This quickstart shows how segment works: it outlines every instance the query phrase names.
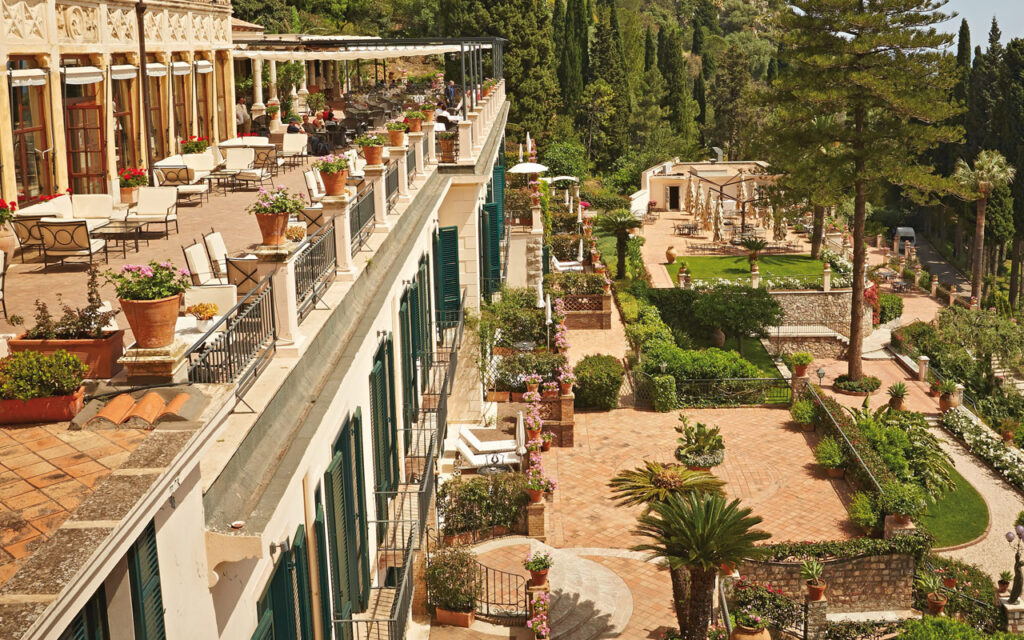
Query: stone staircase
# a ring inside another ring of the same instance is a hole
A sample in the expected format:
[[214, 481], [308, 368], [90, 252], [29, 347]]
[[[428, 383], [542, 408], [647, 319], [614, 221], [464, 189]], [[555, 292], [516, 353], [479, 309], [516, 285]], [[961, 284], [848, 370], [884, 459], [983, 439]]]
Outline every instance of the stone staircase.
[[626, 584], [617, 574], [594, 561], [582, 558], [565, 550], [549, 549], [556, 563], [550, 578], [552, 598], [549, 619], [552, 640], [595, 640], [602, 638], [618, 637], [626, 627], [633, 612], [633, 601], [631, 592]]

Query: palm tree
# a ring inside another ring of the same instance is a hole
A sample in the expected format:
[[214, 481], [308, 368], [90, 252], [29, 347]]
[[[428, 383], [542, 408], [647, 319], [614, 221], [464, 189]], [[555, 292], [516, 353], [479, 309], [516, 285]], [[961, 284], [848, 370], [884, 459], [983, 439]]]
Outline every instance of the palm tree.
[[615, 494], [618, 506], [628, 506], [645, 505], [645, 513], [649, 511], [653, 502], [664, 502], [671, 495], [684, 495], [695, 492], [721, 492], [724, 482], [709, 472], [703, 471], [692, 471], [678, 464], [665, 464], [648, 460], [642, 466], [635, 469], [622, 471], [610, 481], [609, 485]]
[[[649, 543], [634, 546], [634, 550], [651, 552], [652, 558], [665, 558], [673, 575], [672, 583], [675, 609], [682, 637], [688, 640], [706, 640], [712, 614], [715, 578], [718, 568], [724, 563], [735, 564], [760, 554], [755, 543], [771, 538], [769, 533], [753, 528], [761, 522], [761, 517], [751, 516], [750, 508], [741, 508], [738, 499], [727, 503], [725, 497], [719, 493], [700, 493], [683, 496], [671, 495], [663, 502], [652, 502], [650, 512], [639, 517], [636, 533], [650, 539]], [[677, 579], [675, 573], [685, 571], [689, 573], [690, 592], [688, 602], [678, 597], [676, 591]]]
[[953, 177], [963, 188], [967, 197], [976, 199], [977, 210], [972, 268], [971, 295], [975, 302], [980, 303], [982, 276], [985, 220], [987, 201], [993, 191], [1012, 182], [1015, 176], [1015, 168], [1009, 164], [1000, 152], [993, 150], [981, 150], [975, 159], [973, 169], [962, 159], [957, 159]]
[[751, 265], [756, 264], [759, 258], [759, 254], [768, 246], [768, 242], [761, 238], [749, 236], [742, 238], [740, 244], [749, 251], [748, 261]]
[[631, 230], [641, 226], [641, 220], [635, 217], [629, 209], [619, 208], [597, 218], [597, 227], [599, 231], [616, 237], [616, 247], [617, 257], [616, 276], [618, 280], [626, 277], [626, 263], [627, 241]]

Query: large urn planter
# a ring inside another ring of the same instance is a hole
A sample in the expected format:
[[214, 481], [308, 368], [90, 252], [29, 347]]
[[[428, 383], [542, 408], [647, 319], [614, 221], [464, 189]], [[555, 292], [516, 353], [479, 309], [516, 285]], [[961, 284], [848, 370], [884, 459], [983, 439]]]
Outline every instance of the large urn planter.
[[388, 132], [391, 147], [400, 147], [404, 146], [405, 142], [405, 131], [398, 129], [387, 130]]
[[362, 149], [363, 155], [367, 165], [381, 165], [383, 157], [383, 146], [363, 146]]
[[756, 629], [747, 627], [740, 625], [736, 625], [729, 636], [730, 640], [770, 640], [771, 636], [769, 631], [765, 629]]
[[724, 333], [720, 328], [715, 328], [711, 335], [712, 343], [717, 348], [723, 348], [726, 340], [726, 338]]
[[677, 256], [678, 255], [673, 246], [671, 246], [666, 249], [665, 255], [666, 259], [666, 264], [670, 265], [676, 262]]
[[120, 187], [120, 199], [121, 203], [130, 204], [136, 204], [137, 202], [138, 187]]
[[475, 621], [475, 611], [461, 612], [451, 611], [437, 607], [435, 610], [435, 619], [438, 624], [448, 625], [465, 628], [469, 628]]
[[122, 368], [118, 361], [124, 351], [124, 330], [112, 331], [104, 338], [88, 339], [27, 339], [22, 337], [8, 339], [8, 348], [11, 353], [27, 351], [35, 351], [50, 355], [61, 349], [80, 358], [88, 369], [84, 377], [91, 379], [110, 379]]
[[952, 395], [948, 394], [942, 394], [939, 398], [940, 412], [944, 413], [954, 406], [953, 403]]
[[153, 349], [169, 346], [174, 340], [174, 330], [180, 304], [181, 294], [155, 300], [133, 300], [119, 299], [120, 304], [131, 329], [136, 342], [136, 346], [140, 348]]
[[289, 216], [288, 213], [272, 213], [268, 214], [260, 213], [255, 214], [262, 238], [262, 244], [269, 246], [279, 246], [285, 244], [286, 240], [286, 234]]
[[806, 376], [807, 370], [809, 365], [804, 365], [794, 364], [794, 375], [797, 377], [802, 377]]
[[345, 190], [347, 179], [347, 170], [334, 173], [327, 173], [321, 172], [321, 177], [323, 181], [326, 194], [332, 196], [342, 195]]
[[80, 387], [74, 394], [69, 395], [34, 398], [26, 401], [15, 399], [8, 399], [0, 400], [0, 424], [26, 424], [68, 421], [74, 418], [76, 414], [82, 410], [83, 402], [84, 388]]

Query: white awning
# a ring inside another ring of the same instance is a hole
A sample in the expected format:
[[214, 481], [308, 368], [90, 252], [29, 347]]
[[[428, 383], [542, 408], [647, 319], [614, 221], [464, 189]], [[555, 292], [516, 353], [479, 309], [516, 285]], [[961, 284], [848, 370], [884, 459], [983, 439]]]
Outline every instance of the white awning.
[[104, 77], [103, 71], [97, 67], [89, 66], [83, 66], [79, 67], [60, 67], [64, 75], [65, 82], [70, 85], [83, 85], [94, 84], [102, 81]]
[[132, 65], [112, 65], [110, 68], [111, 78], [115, 80], [126, 80], [135, 79], [138, 75], [138, 68]]
[[197, 60], [195, 63], [195, 69], [197, 74], [203, 74], [212, 73], [214, 69], [212, 62], [205, 60]]
[[146, 68], [147, 76], [152, 77], [162, 77], [167, 75], [167, 69], [166, 65], [159, 63], [147, 63]]
[[180, 61], [175, 61], [171, 63], [173, 75], [177, 76], [186, 75], [190, 74], [192, 70], [192, 66], [188, 62]]
[[47, 74], [45, 70], [41, 69], [16, 69], [8, 72], [10, 80], [10, 85], [14, 87], [39, 86], [45, 85], [47, 81]]
[[[231, 52], [234, 58], [258, 58], [266, 61], [321, 60], [364, 60], [434, 55], [460, 52], [460, 47], [456, 45], [377, 45], [364, 45], [338, 50], [302, 51], [265, 50], [237, 49]], [[489, 48], [489, 44], [481, 48]]]

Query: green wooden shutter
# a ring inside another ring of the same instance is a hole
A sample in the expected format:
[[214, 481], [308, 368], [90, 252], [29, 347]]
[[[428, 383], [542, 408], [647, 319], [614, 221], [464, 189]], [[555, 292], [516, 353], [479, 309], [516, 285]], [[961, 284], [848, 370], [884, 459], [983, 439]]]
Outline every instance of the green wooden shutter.
[[385, 383], [388, 400], [387, 411], [387, 419], [389, 470], [389, 484], [391, 492], [397, 489], [399, 477], [399, 458], [397, 424], [395, 417], [396, 413], [395, 375], [393, 339], [390, 334], [386, 340], [384, 347], [385, 351], [386, 374]]
[[136, 640], [162, 640], [166, 638], [157, 549], [154, 523], [150, 522], [134, 545], [129, 549], [129, 573], [133, 607], [133, 614]]
[[390, 465], [387, 458], [388, 445], [387, 438], [387, 401], [385, 364], [382, 359], [375, 359], [370, 378], [371, 406], [371, 420], [373, 440], [374, 483], [378, 542], [384, 539], [387, 528], [387, 515], [388, 497], [386, 492], [390, 491]]
[[487, 252], [486, 276], [488, 280], [488, 293], [495, 293], [500, 287], [501, 264], [500, 239], [500, 226], [498, 218], [498, 208], [496, 203], [488, 203], [483, 206], [487, 232], [486, 242]]
[[360, 612], [365, 610], [369, 603], [370, 580], [368, 534], [368, 526], [366, 513], [364, 467], [362, 452], [362, 425], [361, 408], [357, 408], [353, 416], [348, 423], [348, 429], [344, 436], [343, 454], [346, 459], [355, 461], [346, 468], [350, 475], [345, 487], [349, 490], [348, 501], [350, 518], [349, 527], [350, 537], [354, 542], [350, 547], [350, 563], [353, 569], [350, 573], [350, 584], [354, 609]]
[[497, 163], [494, 165], [492, 181], [493, 183], [493, 202], [497, 205], [498, 213], [497, 217], [499, 229], [498, 237], [502, 240], [505, 238], [505, 167]]
[[443, 299], [443, 283], [441, 275], [442, 271], [442, 259], [440, 247], [440, 239], [439, 232], [435, 230], [432, 240], [432, 254], [434, 282], [433, 281], [435, 311], [437, 323], [442, 327], [444, 306]]
[[420, 297], [418, 325], [421, 349], [422, 373], [420, 381], [420, 390], [422, 391], [426, 389], [429, 378], [428, 372], [433, 363], [433, 352], [435, 346], [432, 339], [431, 319], [430, 280], [429, 265], [425, 255], [420, 262], [417, 277], [419, 297]]
[[281, 555], [277, 561], [269, 583], [257, 603], [258, 624], [253, 636], [253, 640], [299, 640], [296, 628], [296, 590], [291, 570], [293, 551], [286, 555]]
[[252, 636], [252, 640], [275, 640], [274, 625], [273, 615], [271, 609], [267, 609], [260, 615], [257, 627]]
[[345, 524], [346, 510], [346, 493], [344, 489], [344, 456], [339, 452], [334, 455], [325, 473], [324, 481], [325, 491], [327, 535], [330, 548], [331, 589], [333, 596], [333, 617], [337, 619], [350, 619], [353, 612], [351, 597], [349, 555], [348, 550], [350, 542]]
[[106, 612], [106, 602], [105, 591], [102, 585], [75, 617], [63, 633], [59, 636], [59, 640], [109, 640], [109, 630]]
[[550, 270], [550, 246], [544, 244], [542, 254], [542, 271], [543, 275], [547, 275]]
[[325, 637], [330, 637], [333, 624], [331, 590], [332, 582], [329, 578], [330, 574], [328, 567], [328, 549], [329, 541], [325, 516], [321, 498], [318, 491], [315, 517], [318, 572], [320, 592], [321, 616], [321, 623]]
[[414, 382], [416, 354], [413, 321], [413, 310], [411, 306], [411, 290], [406, 290], [401, 299], [399, 317], [399, 329], [402, 346], [401, 358], [403, 412], [403, 424], [405, 432], [406, 453], [411, 439], [410, 430], [415, 421], [417, 395]]
[[453, 326], [455, 322], [455, 316], [461, 302], [459, 274], [459, 239], [457, 227], [444, 227], [439, 230], [439, 237], [440, 261], [438, 273], [441, 281], [441, 291], [438, 301], [438, 309], [444, 313], [444, 326]]
[[305, 525], [300, 525], [295, 534], [290, 552], [292, 565], [294, 569], [294, 578], [298, 608], [297, 617], [298, 617], [299, 637], [303, 639], [313, 637], [312, 598], [311, 581]]

